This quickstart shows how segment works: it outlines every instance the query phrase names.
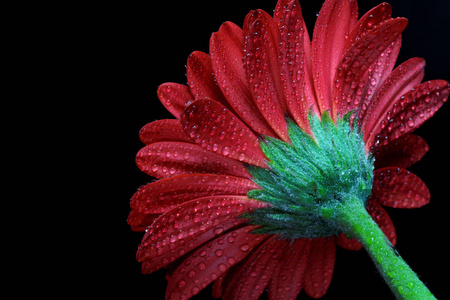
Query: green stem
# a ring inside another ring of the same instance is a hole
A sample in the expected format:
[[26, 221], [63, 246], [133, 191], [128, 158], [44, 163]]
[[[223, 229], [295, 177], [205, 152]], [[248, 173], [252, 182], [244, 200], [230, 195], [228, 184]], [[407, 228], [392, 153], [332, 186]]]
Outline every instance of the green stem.
[[349, 236], [356, 237], [366, 250], [374, 262], [378, 270], [392, 291], [398, 299], [412, 300], [413, 299], [421, 300], [430, 299], [436, 299], [433, 295], [416, 274], [398, 254], [383, 232], [373, 220], [367, 212], [361, 200], [354, 197], [349, 197], [337, 206], [337, 219], [345, 233]]

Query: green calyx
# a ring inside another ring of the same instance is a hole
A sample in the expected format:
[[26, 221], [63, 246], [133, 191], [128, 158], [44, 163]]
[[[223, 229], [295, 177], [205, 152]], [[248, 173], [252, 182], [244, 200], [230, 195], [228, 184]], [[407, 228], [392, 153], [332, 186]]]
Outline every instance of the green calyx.
[[312, 136], [306, 133], [291, 120], [288, 120], [288, 131], [292, 144], [289, 144], [275, 138], [267, 137], [259, 143], [267, 158], [269, 169], [265, 169], [253, 166], [247, 168], [254, 180], [262, 189], [251, 190], [247, 197], [270, 203], [270, 207], [258, 209], [252, 213], [242, 216], [250, 219], [250, 223], [262, 226], [254, 233], [276, 234], [283, 238], [311, 238], [337, 235], [343, 232], [343, 226], [336, 213], [336, 208], [349, 198], [362, 200], [364, 207], [371, 192], [373, 177], [374, 159], [366, 154], [363, 136], [356, 126], [352, 126], [351, 118], [352, 112], [334, 122], [326, 111], [320, 119], [311, 112], [309, 116]]

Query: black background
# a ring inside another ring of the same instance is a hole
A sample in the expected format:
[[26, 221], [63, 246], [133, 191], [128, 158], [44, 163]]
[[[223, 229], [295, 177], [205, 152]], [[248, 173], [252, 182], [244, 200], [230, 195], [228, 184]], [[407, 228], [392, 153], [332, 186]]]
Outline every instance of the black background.
[[[261, 8], [271, 13], [277, 1], [245, 0], [223, 1], [167, 1], [156, 4], [107, 3], [103, 5], [83, 6], [70, 31], [74, 39], [71, 50], [74, 70], [83, 73], [70, 84], [75, 88], [73, 106], [84, 106], [76, 111], [81, 115], [75, 120], [83, 129], [76, 132], [77, 146], [86, 159], [80, 162], [85, 174], [79, 181], [82, 191], [79, 201], [81, 211], [74, 222], [83, 224], [83, 232], [77, 232], [78, 240], [71, 245], [78, 251], [75, 257], [87, 257], [79, 263], [71, 260], [72, 272], [81, 268], [83, 275], [70, 282], [73, 293], [89, 294], [104, 299], [163, 299], [166, 283], [163, 270], [150, 275], [140, 275], [140, 265], [135, 260], [135, 253], [142, 234], [131, 231], [126, 223], [129, 207], [129, 199], [139, 186], [150, 182], [151, 178], [139, 171], [134, 162], [135, 153], [143, 146], [138, 137], [139, 128], [156, 119], [172, 117], [163, 107], [156, 96], [156, 87], [165, 82], [177, 82], [186, 84], [185, 66], [188, 55], [195, 50], [208, 51], [209, 37], [225, 21], [232, 21], [241, 26], [245, 16], [252, 9]], [[446, 105], [417, 131], [430, 144], [430, 150], [424, 159], [409, 169], [424, 179], [432, 193], [431, 203], [424, 208], [411, 210], [386, 209], [393, 220], [398, 234], [398, 251], [440, 300], [446, 296], [447, 272], [447, 232], [449, 227], [445, 212], [448, 207], [449, 157], [448, 148], [450, 105]], [[449, 38], [450, 20], [450, 2], [443, 0], [413, 1], [397, 0], [388, 2], [393, 6], [393, 16], [407, 17], [410, 22], [403, 35], [403, 44], [398, 63], [415, 56], [424, 57], [427, 62], [425, 80], [438, 79], [450, 80]], [[329, 291], [322, 299], [390, 299], [394, 298], [364, 251], [352, 252], [338, 249], [335, 272]], [[322, 1], [303, 0], [301, 4], [308, 28], [311, 33]], [[381, 1], [359, 1], [360, 16]], [[194, 299], [210, 299], [211, 289], [207, 288]], [[310, 299], [303, 291], [299, 299]]]

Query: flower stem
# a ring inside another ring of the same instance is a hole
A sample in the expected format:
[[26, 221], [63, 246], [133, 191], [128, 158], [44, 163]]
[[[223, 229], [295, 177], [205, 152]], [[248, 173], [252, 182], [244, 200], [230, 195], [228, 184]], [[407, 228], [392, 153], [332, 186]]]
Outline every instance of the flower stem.
[[382, 231], [367, 212], [362, 201], [356, 197], [349, 197], [337, 206], [337, 219], [345, 233], [349, 236], [355, 237], [364, 247], [374, 262], [378, 270], [392, 291], [398, 299], [412, 300], [413, 299], [421, 300], [428, 299], [436, 299], [433, 295], [416, 274], [400, 256]]

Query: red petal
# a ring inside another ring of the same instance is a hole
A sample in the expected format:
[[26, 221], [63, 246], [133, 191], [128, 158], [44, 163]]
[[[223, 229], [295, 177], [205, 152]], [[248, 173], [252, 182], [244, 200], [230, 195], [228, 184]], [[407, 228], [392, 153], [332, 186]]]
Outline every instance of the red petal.
[[264, 19], [270, 28], [268, 29], [276, 40], [275, 42], [279, 42], [279, 38], [278, 31], [276, 24], [277, 23], [274, 23], [272, 18], [266, 11], [259, 9], [256, 10], [253, 10], [248, 13], [245, 18], [243, 26], [244, 42], [244, 53], [245, 53], [249, 52], [245, 50], [245, 46], [246, 40], [251, 31], [251, 29], [254, 23], [258, 20]]
[[216, 80], [222, 92], [230, 105], [239, 116], [243, 120], [254, 130], [265, 135], [276, 136], [259, 112], [254, 102], [252, 93], [247, 78], [243, 63], [244, 51], [243, 43], [244, 37], [241, 29], [236, 25], [230, 22], [226, 22], [220, 27], [219, 31], [213, 34], [210, 41], [210, 52], [212, 65]]
[[368, 212], [371, 216], [373, 220], [377, 223], [380, 228], [384, 233], [388, 239], [389, 239], [393, 246], [395, 246], [397, 241], [397, 237], [394, 225], [392, 221], [386, 211], [377, 203], [371, 198], [368, 202], [366, 208]]
[[279, 61], [281, 75], [281, 79], [287, 107], [292, 116], [299, 126], [308, 133], [310, 130], [308, 115], [309, 111], [312, 107], [318, 115], [319, 113], [314, 93], [314, 88], [308, 72], [308, 65], [309, 57], [304, 44], [310, 42], [305, 40], [306, 30], [300, 6], [297, 0], [293, 1], [280, 0], [277, 5], [274, 18], [278, 24], [280, 32]]
[[220, 298], [227, 299], [224, 295], [231, 290], [228, 288], [230, 287], [230, 283], [232, 283], [237, 275], [238, 275], [241, 269], [246, 263], [251, 256], [252, 255], [248, 255], [245, 259], [236, 264], [214, 282], [213, 290], [212, 295], [215, 298]]
[[187, 108], [181, 119], [185, 133], [197, 144], [209, 151], [211, 151], [227, 157], [264, 168], [268, 168], [265, 162], [266, 158], [259, 145], [259, 141], [256, 135], [238, 118], [220, 103], [209, 100], [198, 100]]
[[[399, 99], [386, 114], [386, 116], [372, 132], [375, 137], [375, 146], [386, 145], [401, 136], [410, 133], [431, 117], [443, 104], [448, 98], [450, 87], [449, 83], [443, 80], [436, 80], [423, 83], [406, 94]], [[366, 147], [371, 145], [369, 142]]]
[[313, 35], [312, 48], [312, 56], [314, 84], [318, 100], [320, 112], [323, 112], [332, 108], [332, 84], [338, 64], [341, 61], [344, 50], [346, 38], [357, 21], [358, 15], [358, 10], [356, 1], [352, 0], [326, 0], [322, 7], [316, 22]]
[[214, 281], [212, 293], [212, 297], [217, 299], [222, 297], [222, 293], [224, 280], [225, 278], [229, 273], [228, 270], [225, 275], [220, 276]]
[[384, 21], [391, 19], [392, 13], [392, 9], [389, 3], [382, 3], [368, 11], [367, 13], [362, 16], [354, 27], [351, 33], [347, 42], [348, 47], [365, 34], [377, 26]]
[[162, 213], [174, 208], [176, 206], [187, 201], [207, 196], [222, 195], [246, 195], [248, 191], [260, 188], [252, 181], [247, 179], [236, 177], [220, 175], [204, 174], [198, 174], [194, 175], [185, 175], [167, 178], [148, 184], [137, 191], [131, 199], [130, 206], [134, 210], [148, 214], [158, 213]]
[[368, 32], [363, 36], [344, 53], [342, 61], [339, 64], [334, 80], [333, 99], [334, 99], [333, 112], [334, 117], [338, 112], [341, 117], [359, 104], [360, 100], [355, 101], [355, 96], [358, 92], [358, 86], [363, 76], [368, 70], [368, 69], [380, 56], [398, 37], [403, 31], [408, 23], [407, 19], [401, 18], [397, 18], [386, 21]]
[[377, 169], [390, 166], [394, 166], [402, 168], [407, 168], [420, 160], [426, 154], [429, 149], [428, 145], [424, 139], [418, 136], [411, 134], [407, 134], [392, 142], [385, 146], [376, 147], [372, 151], [375, 158], [375, 168]]
[[376, 97], [384, 82], [390, 75], [396, 62], [402, 43], [401, 34], [377, 59], [369, 68], [367, 72], [362, 77], [356, 89], [356, 94], [353, 94], [354, 98], [354, 104], [358, 103], [357, 105], [358, 113], [358, 117], [360, 121], [364, 119], [367, 109], [377, 101]]
[[172, 141], [191, 142], [189, 138], [185, 134], [182, 128], [180, 121], [175, 119], [162, 119], [147, 124], [140, 130], [139, 135], [142, 142], [147, 145], [152, 143], [164, 141]]
[[140, 213], [134, 210], [132, 210], [129, 215], [127, 221], [131, 228], [131, 230], [141, 232], [146, 230], [153, 222], [158, 216], [159, 218], [159, 214], [148, 214]]
[[160, 142], [146, 146], [137, 153], [136, 160], [137, 166], [144, 172], [151, 176], [158, 178], [166, 178], [179, 175], [190, 174], [206, 174], [204, 173], [218, 174], [249, 178], [249, 174], [241, 162], [217, 154], [206, 150], [197, 145], [188, 143], [178, 142]]
[[385, 118], [387, 113], [401, 96], [420, 83], [423, 78], [424, 74], [425, 61], [420, 58], [412, 58], [398, 66], [385, 80], [371, 103], [369, 105], [364, 115], [361, 120], [361, 127], [364, 132], [365, 140], [370, 143], [374, 137], [371, 133], [377, 128], [383, 125], [379, 123]]
[[194, 96], [191, 93], [189, 87], [181, 84], [175, 83], [165, 83], [160, 85], [157, 90], [157, 94], [161, 102], [169, 112], [173, 114], [179, 120], [180, 115], [184, 110], [187, 104], [194, 100]]
[[188, 57], [187, 64], [187, 77], [191, 91], [193, 94], [196, 100], [201, 99], [211, 99], [219, 102], [225, 105], [228, 105], [228, 103], [221, 91], [215, 80], [211, 60], [208, 54], [200, 51], [195, 51]]
[[238, 300], [243, 299], [258, 299], [263, 292], [270, 281], [277, 266], [285, 255], [289, 245], [288, 241], [284, 239], [277, 240], [277, 236], [273, 236], [258, 248], [242, 268], [232, 284], [232, 286], [228, 288], [227, 293], [224, 298], [227, 299], [234, 299]]
[[[211, 240], [222, 235], [222, 233], [234, 227], [239, 226], [245, 222], [245, 219], [232, 218], [221, 222], [215, 227], [204, 231], [197, 235], [188, 235], [182, 240], [174, 242], [171, 246], [163, 248], [158, 248], [156, 251], [160, 250], [160, 254], [147, 257], [145, 262], [143, 262], [142, 269], [142, 274], [149, 274], [169, 265], [179, 258], [201, 246]], [[169, 275], [173, 276], [173, 273]]]
[[[358, 119], [361, 121], [367, 108], [378, 91], [384, 81], [392, 71], [396, 62], [401, 46], [402, 39], [400, 35], [377, 59], [368, 69], [367, 73], [363, 75], [356, 89], [356, 93], [353, 94], [354, 99], [352, 100], [358, 109]], [[355, 26], [347, 41], [348, 49], [354, 42], [358, 40], [370, 31], [387, 20], [391, 19], [392, 9], [388, 3], [382, 3], [367, 12], [358, 22]]]
[[310, 254], [308, 260], [308, 265], [305, 273], [304, 284], [304, 290], [309, 296], [316, 299], [322, 297], [326, 292], [331, 282], [334, 270], [336, 251], [336, 242], [334, 237], [330, 237], [328, 238], [320, 238], [312, 240], [312, 245]]
[[405, 169], [391, 167], [393, 168], [385, 168], [374, 171], [373, 191], [372, 198], [380, 204], [386, 206], [397, 208], [419, 208], [429, 203], [430, 199], [430, 193], [426, 185], [419, 177]]
[[255, 229], [255, 226], [248, 226], [228, 233], [213, 240], [197, 250], [186, 259], [174, 272], [168, 284], [166, 295], [166, 299], [187, 299], [195, 295], [209, 284], [227, 271], [231, 267], [243, 259], [250, 254], [252, 249], [260, 244], [267, 237], [263, 235], [251, 234], [250, 232]]
[[244, 196], [211, 196], [186, 202], [160, 216], [151, 226], [144, 236], [137, 253], [137, 257], [140, 262], [155, 258], [177, 248], [187, 244], [191, 240], [211, 229], [218, 228], [226, 221], [232, 219], [237, 221], [238, 225], [242, 219], [237, 220], [238, 217], [245, 213], [255, 209], [268, 206], [263, 202], [249, 199]]
[[336, 240], [336, 244], [342, 248], [347, 250], [356, 251], [361, 250], [362, 246], [357, 239], [349, 239], [348, 236], [347, 238], [343, 232], [342, 234], [340, 234]]
[[246, 18], [246, 21], [256, 19], [249, 27], [249, 31], [245, 38], [244, 48], [247, 54], [245, 58], [249, 83], [254, 96], [255, 103], [261, 113], [272, 128], [284, 141], [288, 141], [287, 126], [284, 113], [285, 109], [285, 101], [281, 84], [280, 73], [278, 62], [278, 28], [270, 16], [265, 11], [254, 11], [254, 17]]
[[287, 255], [282, 258], [282, 260], [274, 272], [272, 279], [269, 285], [268, 292], [269, 299], [296, 299], [302, 288], [304, 276], [307, 265], [311, 247], [311, 240], [307, 239], [296, 239], [288, 246]]

